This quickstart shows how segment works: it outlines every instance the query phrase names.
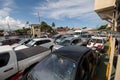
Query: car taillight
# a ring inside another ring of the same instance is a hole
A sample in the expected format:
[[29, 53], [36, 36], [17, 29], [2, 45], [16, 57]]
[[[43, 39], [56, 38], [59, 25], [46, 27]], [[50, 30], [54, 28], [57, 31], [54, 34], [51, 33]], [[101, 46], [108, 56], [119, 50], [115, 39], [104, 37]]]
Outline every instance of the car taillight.
[[98, 45], [97, 48], [100, 49], [102, 48], [102, 45]]
[[23, 72], [20, 72], [18, 73], [9, 80], [19, 80], [22, 76]]

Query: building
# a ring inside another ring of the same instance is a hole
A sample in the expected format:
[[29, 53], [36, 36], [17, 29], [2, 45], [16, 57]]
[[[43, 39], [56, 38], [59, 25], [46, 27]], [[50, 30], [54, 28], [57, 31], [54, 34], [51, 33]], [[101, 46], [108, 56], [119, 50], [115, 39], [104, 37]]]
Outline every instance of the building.
[[[102, 20], [106, 20], [107, 21], [112, 25], [111, 30], [116, 32], [116, 31], [120, 32], [120, 0], [95, 0], [95, 6], [94, 8], [95, 12], [99, 15]], [[120, 58], [120, 55], [116, 55], [118, 56], [118, 60], [116, 60], [116, 64], [117, 63], [115, 68], [116, 68], [114, 71], [113, 67], [114, 69], [113, 62], [115, 54], [115, 38], [111, 36], [109, 46], [110, 44], [110, 48], [108, 49], [109, 61], [107, 66], [106, 75], [107, 80], [118, 80], [120, 79], [120, 75], [119, 72], [120, 74], [120, 69], [119, 64], [120, 66], [120, 60], [119, 62]], [[113, 77], [112, 78], [113, 74], [112, 75], [113, 70], [115, 75], [114, 78], [115, 79], [112, 79]]]
[[113, 24], [112, 30], [116, 31], [120, 31], [120, 25], [119, 27], [120, 23], [120, 19], [119, 21], [120, 15], [120, 11], [119, 13], [120, 5], [120, 0], [95, 0], [95, 5], [94, 9], [97, 14], [99, 15], [102, 20], [105, 20]]
[[30, 25], [31, 29], [31, 33], [33, 37], [37, 36], [40, 37], [41, 33], [40, 25], [41, 26], [40, 24], [32, 24]]

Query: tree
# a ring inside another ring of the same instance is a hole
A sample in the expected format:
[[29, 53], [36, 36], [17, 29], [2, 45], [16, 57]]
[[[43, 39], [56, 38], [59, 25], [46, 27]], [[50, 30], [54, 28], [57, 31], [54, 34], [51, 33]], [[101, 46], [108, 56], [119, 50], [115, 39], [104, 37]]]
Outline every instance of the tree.
[[46, 33], [48, 26], [48, 24], [46, 22], [42, 21], [41, 24], [41, 31], [44, 31]]
[[53, 21], [52, 26], [53, 27], [55, 27], [55, 23]]
[[108, 28], [107, 27], [107, 23], [106, 25], [102, 25], [97, 29], [100, 30]]

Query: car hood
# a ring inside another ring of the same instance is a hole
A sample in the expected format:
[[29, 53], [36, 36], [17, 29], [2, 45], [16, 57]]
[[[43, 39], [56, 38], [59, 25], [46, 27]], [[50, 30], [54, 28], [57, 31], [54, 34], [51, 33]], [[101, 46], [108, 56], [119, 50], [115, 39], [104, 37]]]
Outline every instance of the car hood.
[[16, 43], [10, 46], [13, 48], [14, 48], [18, 46], [20, 46], [20, 44]]
[[27, 46], [23, 45], [17, 47], [13, 50], [19, 50], [23, 49], [28, 48]]
[[64, 46], [61, 45], [54, 45], [53, 49], [55, 49], [55, 50], [60, 48]]

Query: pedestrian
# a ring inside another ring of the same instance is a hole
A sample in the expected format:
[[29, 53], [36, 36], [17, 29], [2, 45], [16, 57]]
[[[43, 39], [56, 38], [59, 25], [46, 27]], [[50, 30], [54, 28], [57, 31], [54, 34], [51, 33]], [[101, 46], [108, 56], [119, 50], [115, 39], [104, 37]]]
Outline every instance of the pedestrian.
[[118, 41], [116, 37], [115, 42], [115, 54], [118, 54]]

